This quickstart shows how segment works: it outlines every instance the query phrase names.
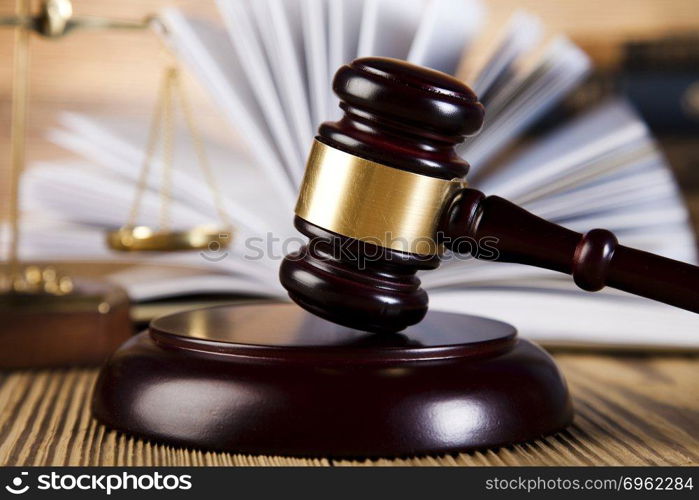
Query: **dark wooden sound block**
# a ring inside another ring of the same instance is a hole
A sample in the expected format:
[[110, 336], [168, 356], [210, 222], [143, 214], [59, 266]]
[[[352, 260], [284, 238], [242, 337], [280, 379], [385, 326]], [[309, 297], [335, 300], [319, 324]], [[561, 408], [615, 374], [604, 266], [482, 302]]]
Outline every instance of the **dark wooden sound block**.
[[253, 454], [342, 457], [372, 457], [454, 452], [526, 441], [563, 429], [572, 420], [572, 408], [565, 382], [551, 357], [533, 343], [517, 338], [513, 326], [485, 318], [430, 311], [424, 321], [400, 334], [371, 334], [338, 326], [316, 317], [289, 303], [239, 306], [223, 306], [173, 314], [152, 321], [150, 329], [125, 343], [102, 369], [93, 397], [93, 416], [113, 428], [172, 444]]

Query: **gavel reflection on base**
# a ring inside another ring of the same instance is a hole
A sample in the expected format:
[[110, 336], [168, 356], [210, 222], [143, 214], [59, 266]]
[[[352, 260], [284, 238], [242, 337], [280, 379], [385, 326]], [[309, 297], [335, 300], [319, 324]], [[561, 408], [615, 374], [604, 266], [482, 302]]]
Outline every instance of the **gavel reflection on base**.
[[373, 332], [396, 332], [421, 321], [427, 312], [428, 298], [415, 272], [438, 268], [443, 249], [498, 261], [532, 265], [572, 275], [578, 287], [593, 292], [608, 286], [699, 313], [699, 267], [620, 245], [612, 232], [596, 228], [583, 235], [542, 219], [498, 196], [488, 196], [467, 186], [464, 180], [470, 166], [455, 153], [454, 147], [481, 128], [485, 110], [469, 87], [448, 75], [388, 58], [361, 58], [339, 69], [332, 84], [345, 114], [340, 121], [322, 123], [312, 149], [296, 209], [295, 227], [310, 239], [309, 244], [284, 259], [280, 271], [281, 282], [293, 300], [308, 311], [338, 324]]

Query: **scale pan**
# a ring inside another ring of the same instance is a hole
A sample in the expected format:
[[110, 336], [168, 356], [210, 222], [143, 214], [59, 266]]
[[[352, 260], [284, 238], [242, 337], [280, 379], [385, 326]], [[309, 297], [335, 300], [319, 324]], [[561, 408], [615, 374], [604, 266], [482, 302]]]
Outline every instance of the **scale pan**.
[[207, 226], [199, 226], [185, 231], [158, 230], [145, 226], [135, 226], [133, 227], [124, 227], [107, 233], [107, 244], [110, 249], [118, 251], [146, 251], [161, 252], [195, 250], [217, 250], [227, 248], [230, 244], [232, 232], [230, 228]]

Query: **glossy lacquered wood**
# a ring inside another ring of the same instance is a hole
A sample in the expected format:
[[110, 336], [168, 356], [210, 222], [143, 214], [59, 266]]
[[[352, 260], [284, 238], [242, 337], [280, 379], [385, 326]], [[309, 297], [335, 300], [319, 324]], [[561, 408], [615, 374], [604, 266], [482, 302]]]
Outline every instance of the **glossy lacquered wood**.
[[[466, 189], [455, 198], [447, 213], [443, 230], [452, 250], [462, 253], [470, 253], [478, 258], [525, 264], [549, 269], [572, 275], [576, 284], [586, 291], [597, 291], [606, 286], [612, 287], [699, 313], [699, 267], [620, 245], [612, 232], [602, 229], [593, 229], [584, 235], [544, 220], [500, 197], [488, 196], [474, 189]], [[474, 250], [483, 238], [490, 238], [497, 253], [489, 252], [483, 255]]]
[[461, 451], [529, 440], [563, 429], [573, 416], [565, 381], [547, 353], [529, 342], [518, 338], [512, 326], [489, 319], [437, 312], [429, 313], [423, 322], [401, 334], [377, 335], [342, 327], [311, 315], [291, 303], [270, 305], [226, 306], [176, 314], [153, 321], [150, 328], [124, 345], [102, 369], [93, 397], [93, 415], [110, 427], [168, 443], [244, 453], [344, 457], [391, 456]]
[[[469, 170], [469, 164], [455, 153], [454, 146], [479, 130], [483, 122], [484, 110], [474, 93], [464, 84], [451, 76], [396, 60], [383, 58], [362, 58], [340, 68], [334, 77], [333, 88], [340, 99], [344, 115], [340, 121], [322, 123], [316, 139], [332, 147], [357, 156], [402, 170], [449, 180], [464, 177]], [[416, 271], [434, 269], [439, 265], [439, 258], [419, 256], [373, 245], [339, 235], [296, 216], [295, 227], [310, 239], [309, 245], [283, 261], [280, 271], [280, 281], [295, 302], [317, 315], [346, 326], [380, 332], [396, 332], [422, 320], [427, 311], [428, 299], [416, 275]]]

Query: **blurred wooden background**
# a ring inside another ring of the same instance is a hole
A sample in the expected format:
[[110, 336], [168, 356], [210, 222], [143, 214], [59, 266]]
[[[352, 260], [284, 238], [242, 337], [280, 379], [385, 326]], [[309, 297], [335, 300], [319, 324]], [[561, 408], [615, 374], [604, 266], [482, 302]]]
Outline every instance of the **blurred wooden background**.
[[[116, 112], [147, 121], [155, 96], [155, 92], [164, 62], [159, 43], [150, 32], [79, 32], [59, 40], [42, 40], [36, 36], [32, 38], [31, 61], [32, 69], [27, 161], [57, 157], [68, 154], [47, 143], [43, 138], [44, 131], [51, 126], [55, 113], [61, 110]], [[495, 25], [502, 22], [517, 8], [524, 8], [541, 16], [549, 28], [566, 33], [592, 55], [593, 59], [601, 66], [614, 64], [620, 43], [629, 39], [640, 39], [689, 30], [699, 30], [699, 10], [696, 0], [485, 0], [489, 8], [489, 22]], [[175, 5], [198, 15], [208, 17], [216, 16], [214, 0], [73, 0], [75, 14], [138, 19], [168, 5]], [[6, 214], [9, 154], [11, 75], [13, 29], [3, 28], [0, 32], [0, 181], [0, 215]], [[215, 113], [207, 108], [201, 91], [198, 98], [208, 123], [218, 123]], [[11, 15], [14, 10], [14, 0], [0, 0], [0, 15]], [[211, 127], [232, 134], [224, 127]]]

